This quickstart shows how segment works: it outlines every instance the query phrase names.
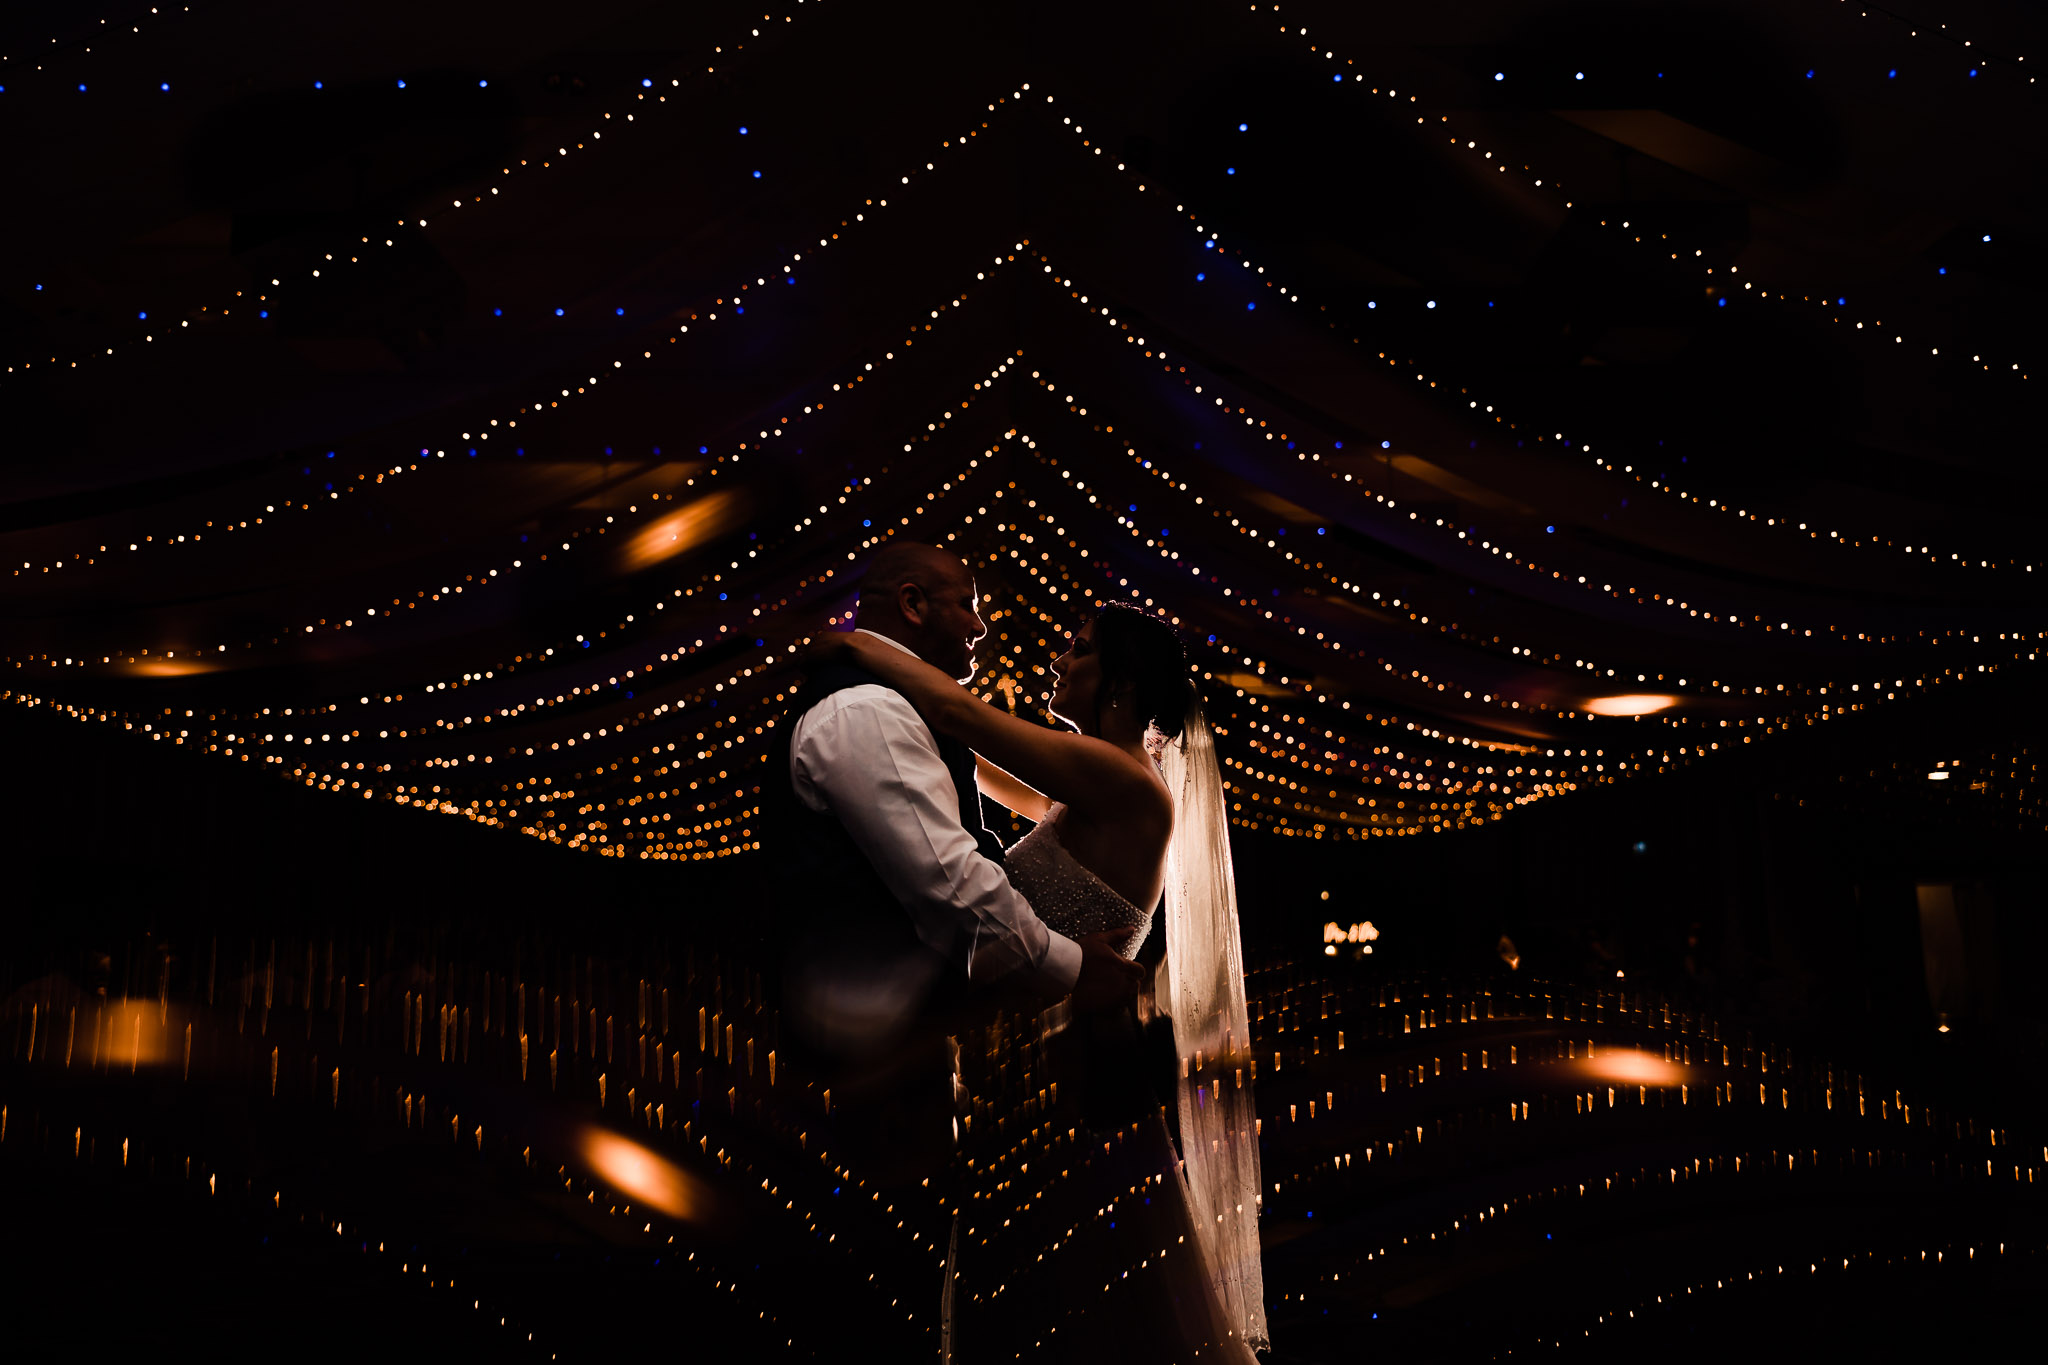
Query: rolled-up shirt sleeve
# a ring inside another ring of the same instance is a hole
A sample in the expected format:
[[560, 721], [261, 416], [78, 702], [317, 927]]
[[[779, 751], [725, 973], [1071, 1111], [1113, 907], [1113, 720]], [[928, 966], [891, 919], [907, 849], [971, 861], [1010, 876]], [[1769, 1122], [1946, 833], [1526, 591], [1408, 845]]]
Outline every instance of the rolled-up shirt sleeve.
[[1022, 981], [1050, 993], [1071, 990], [1082, 962], [1078, 943], [1049, 929], [1011, 885], [1000, 866], [982, 855], [960, 819], [956, 788], [927, 726], [905, 698], [888, 688], [866, 684], [837, 691], [800, 717], [792, 739], [790, 776], [798, 797], [810, 808], [835, 815], [910, 917], [921, 940], [980, 985], [1023, 973]]

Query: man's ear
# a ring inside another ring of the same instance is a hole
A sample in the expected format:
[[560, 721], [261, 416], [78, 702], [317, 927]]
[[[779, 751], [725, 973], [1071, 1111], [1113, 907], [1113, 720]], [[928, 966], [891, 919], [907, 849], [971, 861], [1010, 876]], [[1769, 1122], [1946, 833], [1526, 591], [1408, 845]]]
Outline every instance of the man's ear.
[[898, 588], [897, 607], [903, 619], [912, 625], [921, 627], [929, 609], [929, 600], [923, 589], [915, 583], [905, 583]]

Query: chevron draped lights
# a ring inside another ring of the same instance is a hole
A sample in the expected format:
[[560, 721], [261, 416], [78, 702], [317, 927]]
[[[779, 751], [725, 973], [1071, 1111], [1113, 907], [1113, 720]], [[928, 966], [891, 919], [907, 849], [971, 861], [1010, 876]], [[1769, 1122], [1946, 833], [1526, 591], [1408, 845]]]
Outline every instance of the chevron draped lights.
[[[540, 147], [530, 156], [499, 168], [499, 180], [469, 187], [466, 194], [398, 219], [391, 225], [401, 231], [424, 230], [443, 216], [467, 206], [479, 207], [507, 202], [504, 192], [541, 171], [557, 168], [576, 154], [600, 150], [606, 128], [601, 126], [580, 134], [564, 133], [552, 156]], [[118, 345], [125, 356], [136, 343], [152, 347], [161, 332], [165, 340], [190, 334], [196, 321], [202, 330], [235, 315], [237, 308], [245, 321], [252, 312], [259, 323], [268, 320], [278, 291], [289, 287], [283, 276], [253, 282], [249, 290], [235, 290], [232, 303], [224, 297], [204, 305], [188, 303], [171, 310], [157, 306], [153, 325], [131, 330]], [[669, 98], [651, 75], [630, 82], [631, 104], [616, 119], [612, 110], [600, 113], [597, 122], [610, 125], [616, 143], [640, 118], [660, 116]], [[353, 242], [337, 242], [320, 256], [320, 263], [306, 266], [301, 279], [315, 279], [397, 244], [395, 238], [384, 239], [380, 248], [370, 236], [360, 236]], [[117, 353], [113, 343], [68, 359], [32, 357], [8, 364], [4, 373], [28, 372], [39, 364], [77, 368], [81, 360], [101, 360]], [[713, 60], [701, 69], [705, 77], [718, 75], [721, 61], [731, 64], [723, 44], [713, 46]], [[152, 309], [145, 307], [121, 310], [139, 323], [151, 323]], [[666, 90], [680, 89], [682, 75], [668, 76]], [[36, 283], [33, 290], [55, 299], [58, 292]], [[794, 0], [798, 7], [809, 4], [815, 9], [826, 0]], [[762, 30], [750, 26], [747, 39], [759, 39]], [[745, 40], [732, 43], [734, 54], [746, 50]], [[780, 24], [793, 24], [794, 13], [779, 16]], [[759, 22], [774, 26], [778, 17], [765, 15]], [[408, 81], [394, 77], [397, 90], [407, 89]], [[178, 327], [166, 331], [171, 317], [177, 317]], [[349, 253], [345, 262], [337, 262], [336, 252]], [[326, 82], [314, 81], [314, 89], [323, 90]], [[479, 80], [479, 88], [489, 88], [489, 79]], [[0, 98], [10, 93], [0, 82]], [[170, 83], [161, 81], [162, 92], [169, 91]], [[6, 72], [7, 63], [0, 60], [0, 72]], [[693, 66], [685, 74], [699, 74]]]
[[[1189, 636], [1223, 741], [1233, 818], [1247, 828], [1321, 840], [1446, 831], [2039, 661], [2039, 613], [2020, 602], [1879, 616], [1556, 533], [1548, 514], [1433, 486], [1409, 447], [1456, 452], [1349, 426], [1154, 321], [1125, 281], [1022, 233], [993, 236], [957, 287], [750, 399], [737, 416], [694, 436], [695, 413], [665, 411], [636, 468], [602, 497], [568, 486], [492, 521], [459, 568], [396, 565], [369, 589], [335, 575], [273, 622], [255, 613], [128, 614], [82, 625], [97, 647], [10, 650], [16, 704], [201, 752], [344, 797], [446, 814], [611, 858], [715, 859], [757, 850], [761, 767], [805, 641], [849, 616], [849, 576], [873, 548], [900, 533], [956, 548], [983, 574], [994, 656], [972, 682], [990, 703], [1035, 715], [1045, 664], [1094, 602], [1126, 601], [1167, 615]], [[624, 383], [788, 338], [814, 285], [844, 288], [841, 243], [923, 242], [930, 196], [881, 229], [880, 192], [847, 206], [766, 260], [561, 365], [406, 417], [397, 453], [338, 442], [298, 467], [311, 482], [245, 502], [245, 489], [134, 537], [18, 560], [22, 583], [87, 581], [186, 546], [258, 566], [315, 521], [364, 539], [395, 483], [437, 523], [508, 470], [532, 470], [522, 443], [608, 416]], [[1282, 280], [1160, 185], [1108, 151], [1093, 118], [1020, 81], [896, 170], [891, 195], [946, 173], [949, 189], [997, 116], [1123, 178], [1162, 251], [1219, 263], [1269, 315], [1324, 344], [1339, 327], [1307, 278]], [[1574, 452], [1599, 474], [1815, 544], [1897, 549], [1889, 539], [1819, 529], [1537, 431], [1461, 384], [1390, 351], [1348, 353], [1457, 418], [1457, 431]], [[513, 214], [561, 158], [629, 145], [639, 119], [675, 112], [649, 78], [581, 140], [400, 226], [431, 230], [438, 215]], [[569, 604], [497, 634], [470, 630], [523, 595], [554, 588]], [[1914, 567], [2020, 568], [2033, 564], [1909, 544]], [[1059, 343], [1001, 335], [1019, 301], [1076, 322], [1049, 324]], [[366, 235], [305, 278], [357, 264], [380, 247]], [[1144, 400], [1090, 396], [1142, 371]], [[925, 280], [889, 279], [907, 313]], [[1344, 81], [1417, 108], [1418, 95]]]
[[[1800, 294], [1796, 300], [1782, 287], [1775, 295], [1768, 289], [1756, 291], [1758, 300], [1770, 300], [1782, 305], [1796, 303], [1810, 306], [1815, 315], [1823, 315], [1837, 325], [1847, 324], [1852, 331], [1866, 331], [1866, 321], [1840, 311], [1846, 304], [1846, 299]], [[1297, 26], [1291, 30], [1283, 23], [1280, 32], [1301, 39], [1313, 54], [1328, 60], [1336, 60], [1337, 53], [1311, 39], [1306, 28]], [[1985, 373], [1998, 372], [2016, 374], [2022, 381], [2030, 378], [2017, 362], [1990, 363], [1981, 355], [1972, 355], [1972, 361]], [[1754, 281], [1745, 283], [1740, 294], [1709, 284], [1705, 294], [1719, 306], [1725, 306], [1729, 298], [1744, 299], [1755, 287]], [[1463, 150], [1476, 153], [1483, 161], [1493, 161], [1496, 155], [1494, 151], [1481, 148], [1476, 139], [1464, 138]], [[1560, 196], [1565, 192], [1557, 179], [1537, 176], [1531, 181], [1532, 187], [1543, 187]], [[1881, 319], [1873, 318], [1866, 320], [1871, 339], [1881, 343], [1887, 330]], [[1601, 219], [1600, 226], [1622, 232], [1630, 231], [1630, 223], [1622, 220], [1617, 227]], [[1704, 253], [1696, 248], [1691, 258], [1684, 258], [1682, 262], [1689, 269]], [[1904, 335], [1892, 333], [1891, 344], [1905, 345]], [[1930, 346], [1925, 349], [1930, 358], [1939, 357], [1941, 348]], [[1437, 123], [1449, 127], [1450, 115], [1437, 115]], [[1448, 138], [1449, 145], [1456, 149], [1462, 140], [1454, 134]], [[1509, 170], [1504, 160], [1495, 167], [1497, 173], [1506, 174]], [[1638, 229], [1630, 241], [1643, 244], [1642, 229]], [[1712, 276], [1715, 267], [1701, 265], [1703, 276]], [[1668, 245], [1670, 235], [1659, 233], [1657, 242]], [[1671, 261], [1682, 261], [1679, 252], [1665, 253]], [[1366, 79], [1361, 73], [1350, 77], [1353, 85]], [[1355, 65], [1355, 59], [1345, 58], [1343, 63], [1347, 68]], [[1428, 119], [1418, 115], [1415, 123], [1426, 126]], [[1562, 202], [1565, 209], [1574, 208], [1573, 201], [1567, 199]], [[1389, 89], [1388, 98], [1399, 99], [1398, 91]], [[1729, 266], [1726, 271], [1731, 276], [1739, 272], [1737, 267]], [[1532, 167], [1525, 164], [1519, 168], [1524, 173], [1532, 172]], [[1281, 6], [1274, 4], [1270, 8], [1277, 13]], [[1495, 80], [1503, 80], [1506, 73], [1499, 73]], [[1410, 95], [1407, 102], [1414, 103], [1417, 97]], [[1376, 96], [1381, 92], [1374, 87], [1370, 92]], [[1259, 6], [1253, 4], [1251, 10], [1258, 13]], [[1576, 73], [1580, 80], [1585, 73]]]

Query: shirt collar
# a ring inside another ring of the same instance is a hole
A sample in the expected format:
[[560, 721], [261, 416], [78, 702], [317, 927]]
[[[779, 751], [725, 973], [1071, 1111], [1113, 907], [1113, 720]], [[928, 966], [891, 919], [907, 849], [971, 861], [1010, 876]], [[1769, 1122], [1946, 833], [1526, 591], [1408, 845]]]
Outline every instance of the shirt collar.
[[872, 630], [864, 628], [857, 628], [855, 632], [883, 642], [915, 658], [922, 658], [916, 652], [900, 642]]

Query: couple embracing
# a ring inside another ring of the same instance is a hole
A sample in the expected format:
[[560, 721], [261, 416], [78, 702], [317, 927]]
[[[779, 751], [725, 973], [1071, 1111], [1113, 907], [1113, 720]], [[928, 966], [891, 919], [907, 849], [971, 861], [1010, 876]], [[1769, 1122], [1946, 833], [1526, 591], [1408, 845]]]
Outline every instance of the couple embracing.
[[[1259, 1167], [1236, 907], [1220, 773], [1182, 642], [1169, 625], [1136, 609], [1108, 606], [1072, 638], [1055, 662], [1051, 713], [1073, 729], [1049, 729], [982, 702], [959, 684], [974, 674], [973, 646], [986, 633], [972, 572], [956, 556], [929, 545], [894, 543], [878, 552], [860, 587], [855, 629], [818, 647], [784, 730], [783, 768], [768, 781], [792, 827], [780, 853], [793, 901], [785, 912], [784, 1015], [820, 1073], [831, 1079], [852, 1155], [883, 1184], [939, 1180], [957, 1208], [941, 1309], [941, 1356], [972, 1360], [1248, 1361], [1267, 1342], [1258, 1241]], [[1031, 1030], [1054, 1114], [1037, 1128], [1061, 1149], [1031, 1177], [1028, 1151], [967, 1171], [958, 1160], [959, 1036], [999, 1015]], [[1007, 851], [982, 824], [983, 794], [1036, 824]], [[1145, 1067], [1139, 1037], [1171, 1033], [1174, 1069]], [[1164, 955], [1154, 968], [1136, 960], [1162, 902]]]

